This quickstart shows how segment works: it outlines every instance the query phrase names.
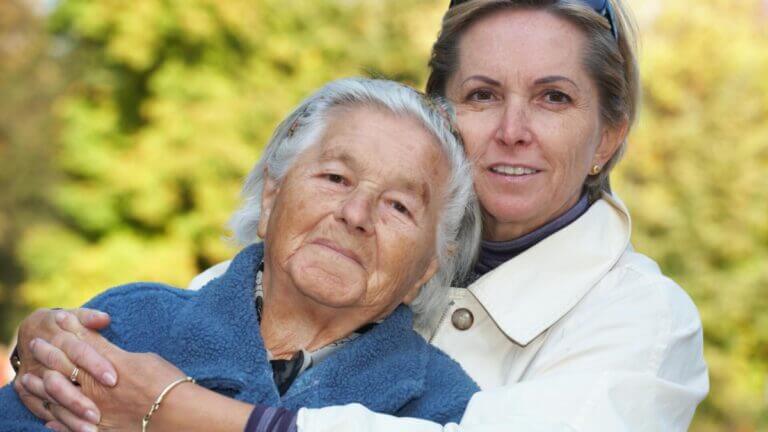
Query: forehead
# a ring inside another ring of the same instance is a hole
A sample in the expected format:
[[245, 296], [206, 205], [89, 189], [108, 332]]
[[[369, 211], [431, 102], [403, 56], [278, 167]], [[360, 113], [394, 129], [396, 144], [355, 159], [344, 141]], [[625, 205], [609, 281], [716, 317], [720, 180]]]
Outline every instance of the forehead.
[[459, 45], [459, 72], [463, 74], [482, 73], [508, 74], [507, 79], [515, 78], [522, 79], [548, 75], [581, 75], [586, 78], [582, 60], [585, 36], [575, 25], [546, 11], [527, 9], [508, 9], [492, 13], [475, 21], [462, 36]]
[[417, 120], [408, 116], [394, 114], [383, 109], [371, 107], [355, 107], [335, 110], [330, 117], [324, 134], [314, 153], [314, 159], [321, 161], [340, 161], [362, 172], [378, 176], [380, 181], [406, 181], [410, 183], [434, 183], [442, 177], [441, 172], [448, 169], [447, 159], [444, 155], [436, 138]]

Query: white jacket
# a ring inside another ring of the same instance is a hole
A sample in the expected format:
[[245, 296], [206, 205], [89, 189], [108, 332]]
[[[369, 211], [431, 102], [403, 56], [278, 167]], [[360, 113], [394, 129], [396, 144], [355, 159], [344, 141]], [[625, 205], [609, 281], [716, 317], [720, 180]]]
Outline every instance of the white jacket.
[[[458, 361], [483, 389], [473, 397], [460, 424], [440, 425], [421, 420], [394, 417], [371, 412], [359, 405], [299, 410], [298, 423], [300, 432], [383, 431], [461, 431], [465, 432], [510, 431], [686, 431], [698, 403], [706, 396], [709, 387], [707, 370], [703, 357], [702, 327], [696, 308], [684, 291], [661, 273], [654, 261], [633, 251], [630, 244], [631, 223], [627, 210], [619, 200], [606, 195], [576, 221], [478, 280], [467, 289], [452, 288], [453, 302], [434, 334], [429, 335], [430, 341]], [[198, 284], [212, 276], [203, 274], [193, 284]]]

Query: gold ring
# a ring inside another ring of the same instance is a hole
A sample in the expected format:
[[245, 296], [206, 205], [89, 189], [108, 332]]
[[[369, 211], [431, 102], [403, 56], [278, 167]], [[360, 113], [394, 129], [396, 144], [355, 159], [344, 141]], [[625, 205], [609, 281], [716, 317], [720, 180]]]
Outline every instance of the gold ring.
[[79, 382], [77, 381], [80, 370], [78, 367], [75, 367], [71, 374], [70, 375], [70, 381], [74, 383], [75, 383]]

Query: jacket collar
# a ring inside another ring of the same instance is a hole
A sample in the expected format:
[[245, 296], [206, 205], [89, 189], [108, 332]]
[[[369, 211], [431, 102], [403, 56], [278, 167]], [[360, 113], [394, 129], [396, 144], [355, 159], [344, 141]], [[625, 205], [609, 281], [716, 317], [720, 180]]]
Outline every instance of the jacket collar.
[[618, 198], [605, 194], [584, 215], [566, 227], [543, 240], [531, 248], [477, 280], [469, 289], [502, 331], [517, 344], [525, 346], [569, 312], [584, 296], [616, 263], [629, 244], [631, 229], [631, 221], [627, 209]]

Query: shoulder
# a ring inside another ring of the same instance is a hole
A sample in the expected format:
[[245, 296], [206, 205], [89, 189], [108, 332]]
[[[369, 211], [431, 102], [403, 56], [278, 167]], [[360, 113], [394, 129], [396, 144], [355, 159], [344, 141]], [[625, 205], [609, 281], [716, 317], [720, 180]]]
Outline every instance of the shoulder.
[[110, 314], [112, 324], [103, 332], [104, 336], [125, 349], [134, 350], [147, 350], [146, 346], [140, 345], [156, 339], [158, 335], [163, 335], [172, 325], [177, 312], [198, 296], [198, 292], [185, 290], [162, 284], [156, 283], [139, 282], [119, 286], [108, 290], [89, 301], [83, 306], [99, 310]]
[[662, 320], [665, 325], [672, 327], [684, 327], [701, 328], [701, 321], [696, 307], [688, 294], [673, 280], [662, 273], [657, 263], [648, 257], [634, 251], [630, 246], [622, 255], [618, 262], [595, 287], [593, 291], [585, 300], [600, 303], [606, 301], [631, 301], [635, 306], [631, 308], [635, 313], [645, 316], [653, 316]]
[[177, 288], [160, 283], [136, 282], [111, 288], [95, 297], [85, 304], [84, 307], [98, 309], [113, 314], [138, 306], [152, 308], [176, 305], [187, 301], [196, 296], [196, 292]]
[[556, 345], [561, 340], [570, 342], [582, 347], [601, 345], [608, 348], [600, 350], [609, 364], [613, 358], [617, 366], [663, 375], [666, 368], [685, 367], [706, 374], [703, 356], [703, 340], [701, 319], [693, 302], [685, 291], [671, 279], [663, 275], [657, 264], [648, 257], [633, 251], [630, 246], [616, 264], [560, 323], [552, 328], [547, 345]]

